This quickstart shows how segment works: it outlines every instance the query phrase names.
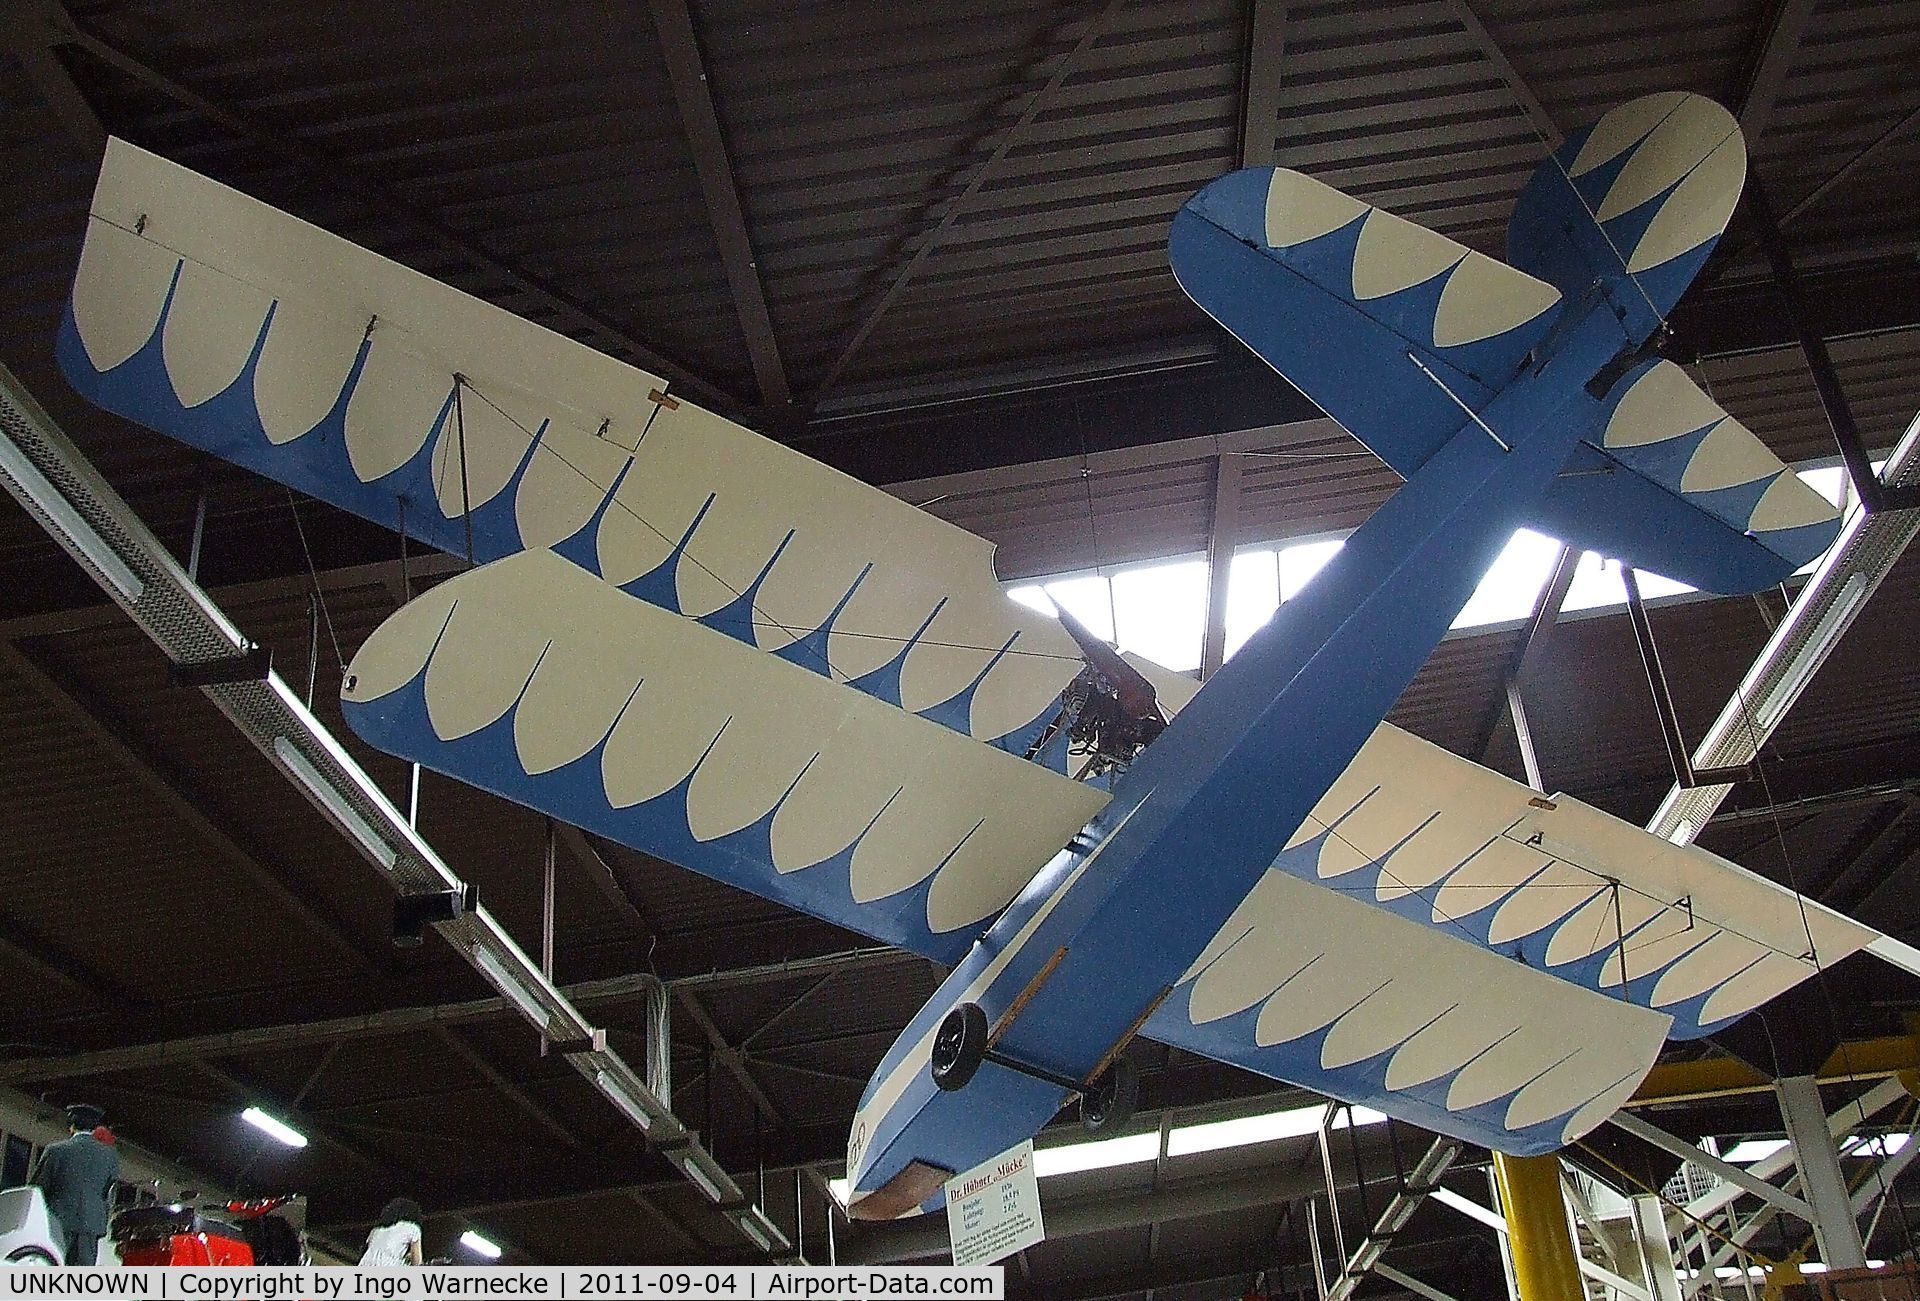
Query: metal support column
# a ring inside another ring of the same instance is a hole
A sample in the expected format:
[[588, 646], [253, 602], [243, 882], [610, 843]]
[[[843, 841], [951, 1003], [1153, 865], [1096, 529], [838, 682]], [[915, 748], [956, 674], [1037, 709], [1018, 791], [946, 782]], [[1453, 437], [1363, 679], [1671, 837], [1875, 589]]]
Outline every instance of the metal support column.
[[1849, 476], [1868, 514], [1920, 507], [1920, 488], [1890, 486], [1877, 477], [1823, 337], [1812, 326], [1790, 254], [1782, 239], [1764, 188], [1755, 177], [1747, 187], [1746, 198], [1760, 228], [1762, 242], [1787, 309], [1787, 316], [1797, 335], [1824, 411]]
[[1630, 1202], [1632, 1221], [1638, 1253], [1649, 1291], [1655, 1301], [1682, 1301], [1677, 1267], [1665, 1219], [1665, 1206], [1659, 1196], [1647, 1194], [1633, 1197]]
[[1516, 1286], [1520, 1301], [1585, 1301], [1585, 1292], [1560, 1182], [1560, 1164], [1558, 1156], [1514, 1157], [1496, 1153], [1493, 1166], [1507, 1225]]
[[1814, 1211], [1814, 1230], [1822, 1259], [1830, 1269], [1861, 1268], [1865, 1263], [1865, 1252], [1838, 1155], [1814, 1076], [1796, 1076], [1776, 1081], [1775, 1087], [1794, 1159], [1800, 1171], [1806, 1199]]

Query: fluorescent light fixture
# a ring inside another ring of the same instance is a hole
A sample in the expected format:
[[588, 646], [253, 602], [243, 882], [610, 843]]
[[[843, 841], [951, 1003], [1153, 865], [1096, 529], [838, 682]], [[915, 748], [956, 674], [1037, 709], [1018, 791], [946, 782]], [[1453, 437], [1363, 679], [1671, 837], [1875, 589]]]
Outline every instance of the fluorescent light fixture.
[[275, 1117], [254, 1106], [249, 1106], [241, 1112], [241, 1118], [247, 1123], [284, 1145], [295, 1149], [307, 1147], [309, 1141], [307, 1137]]
[[276, 736], [273, 742], [274, 753], [285, 767], [303, 784], [328, 813], [344, 826], [369, 855], [384, 868], [391, 870], [397, 862], [397, 853], [345, 799], [288, 737]]
[[459, 1244], [476, 1254], [491, 1260], [498, 1260], [504, 1252], [502, 1247], [472, 1229], [468, 1229], [460, 1235]]
[[595, 1085], [614, 1105], [631, 1119], [644, 1132], [650, 1130], [655, 1119], [618, 1077], [605, 1070], [596, 1070], [592, 1077]]
[[1783, 1139], [1750, 1139], [1737, 1143], [1723, 1154], [1722, 1159], [1731, 1164], [1750, 1164], [1762, 1160], [1787, 1148], [1788, 1140]]
[[719, 1203], [726, 1199], [718, 1183], [706, 1169], [690, 1156], [680, 1165], [683, 1172], [712, 1202]]
[[10, 438], [0, 438], [0, 469], [15, 481], [19, 488], [47, 517], [68, 543], [129, 603], [137, 602], [144, 593], [144, 583], [118, 555], [111, 550], [100, 535], [53, 486]]
[[1153, 1161], [1159, 1156], [1159, 1133], [1152, 1132], [1104, 1140], [1081, 1142], [1035, 1150], [1034, 1171], [1037, 1178]]
[[773, 1243], [752, 1213], [744, 1213], [736, 1218], [736, 1223], [743, 1233], [763, 1251], [770, 1251]]
[[828, 1188], [831, 1195], [843, 1208], [847, 1205], [850, 1192], [850, 1181], [845, 1178], [828, 1179]]
[[1250, 1145], [1312, 1134], [1322, 1126], [1327, 1109], [1325, 1103], [1307, 1107], [1175, 1128], [1169, 1132], [1167, 1151], [1170, 1157]]
[[471, 951], [472, 961], [482, 970], [509, 1001], [513, 1002], [532, 1022], [543, 1028], [549, 1024], [551, 1017], [547, 1009], [517, 975], [509, 970], [488, 949], [476, 948]]
[[1815, 1261], [1809, 1261], [1801, 1263], [1799, 1268], [1802, 1273], [1827, 1273], [1828, 1267], [1826, 1263]]
[[1356, 1105], [1349, 1107], [1343, 1106], [1338, 1108], [1330, 1125], [1331, 1130], [1339, 1130], [1350, 1126], [1359, 1127], [1385, 1123], [1389, 1118], [1385, 1113], [1363, 1106]]

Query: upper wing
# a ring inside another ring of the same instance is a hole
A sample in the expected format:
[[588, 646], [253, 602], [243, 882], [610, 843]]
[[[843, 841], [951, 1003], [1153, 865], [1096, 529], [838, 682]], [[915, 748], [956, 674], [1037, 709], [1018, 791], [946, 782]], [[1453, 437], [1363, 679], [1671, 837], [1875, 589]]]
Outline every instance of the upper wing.
[[636, 596], [959, 731], [1022, 752], [1084, 661], [1060, 624], [1007, 600], [994, 578], [990, 543], [667, 393], [664, 381], [412, 271], [122, 141], [107, 150], [58, 353], [66, 376], [87, 397], [134, 420], [450, 552], [484, 560], [549, 546]]
[[1657, 1056], [1670, 1024], [1669, 1016], [1602, 996], [1276, 869], [1264, 876], [1142, 1029], [1151, 1037], [1508, 1153], [1534, 1153], [1557, 1149], [1604, 1120], [1629, 1096]]
[[1468, 418], [1416, 359], [1477, 411], [1510, 381], [1559, 315], [1560, 293], [1552, 286], [1292, 170], [1256, 167], [1232, 173], [1201, 189], [1176, 215], [1168, 243], [1172, 268], [1191, 298], [1392, 467], [1408, 476]]
[[1143, 1030], [1155, 1038], [1507, 1152], [1530, 1153], [1557, 1149], [1601, 1122], [1633, 1092], [1669, 1034], [1686, 1039], [1709, 1032], [1871, 942], [1874, 932], [1699, 849], [1677, 846], [1563, 796], [1552, 799], [1382, 724], [1280, 857], [1202, 952]]
[[354, 730], [377, 746], [609, 837], [937, 961], [956, 962], [981, 928], [1106, 801], [1103, 792], [936, 725], [643, 602], [554, 552], [535, 550], [504, 558], [436, 586], [383, 623], [356, 654], [343, 690], [343, 712]]
[[1628, 372], [1611, 393], [1598, 430], [1532, 513], [1543, 529], [1570, 542], [1714, 592], [1743, 592], [1771, 585], [1826, 550], [1840, 529], [1839, 510], [1779, 461], [1747, 428], [1729, 415], [1672, 362], [1653, 359]]
[[1563, 795], [1550, 798], [1406, 733], [1383, 725], [1324, 797], [1275, 863], [1277, 868], [1580, 986], [1673, 1017], [1676, 1038], [1707, 1034], [1871, 942], [1875, 932], [1703, 850], [1676, 845]]

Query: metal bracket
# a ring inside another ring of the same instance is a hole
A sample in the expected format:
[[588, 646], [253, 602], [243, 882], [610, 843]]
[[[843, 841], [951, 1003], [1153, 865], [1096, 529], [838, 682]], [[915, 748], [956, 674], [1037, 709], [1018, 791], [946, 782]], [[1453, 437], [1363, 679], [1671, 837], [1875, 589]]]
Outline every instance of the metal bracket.
[[400, 895], [395, 902], [392, 930], [392, 940], [395, 946], [405, 948], [417, 947], [423, 942], [425, 927], [453, 921], [463, 914], [475, 911], [478, 903], [477, 887], [470, 882], [460, 889]]

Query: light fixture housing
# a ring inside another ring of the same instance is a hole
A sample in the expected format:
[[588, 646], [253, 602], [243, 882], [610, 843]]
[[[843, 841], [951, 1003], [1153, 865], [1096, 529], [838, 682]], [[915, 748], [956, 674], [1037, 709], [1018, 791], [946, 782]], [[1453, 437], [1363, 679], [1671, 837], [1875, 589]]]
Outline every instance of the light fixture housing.
[[369, 855], [383, 868], [391, 870], [397, 862], [398, 854], [358, 812], [348, 805], [338, 791], [288, 737], [281, 735], [273, 738], [273, 752], [286, 769], [305, 787], [327, 812], [347, 830]]
[[643, 1133], [650, 1131], [656, 1119], [631, 1092], [622, 1080], [607, 1070], [593, 1071], [592, 1081], [601, 1093], [641, 1129]]
[[39, 470], [11, 438], [0, 438], [0, 473], [4, 473], [36, 510], [45, 515], [68, 550], [99, 574], [129, 605], [141, 600], [146, 585], [122, 559], [108, 547], [101, 536]]
[[544, 1030], [550, 1024], [551, 1013], [517, 974], [511, 971], [489, 950], [475, 947], [470, 954], [473, 961], [501, 992], [533, 1022]]
[[504, 1248], [472, 1229], [467, 1229], [460, 1235], [459, 1244], [472, 1252], [489, 1260], [497, 1260], [502, 1256]]
[[305, 1148], [309, 1142], [307, 1137], [284, 1122], [255, 1106], [250, 1105], [241, 1112], [241, 1119], [283, 1145], [294, 1149]]

